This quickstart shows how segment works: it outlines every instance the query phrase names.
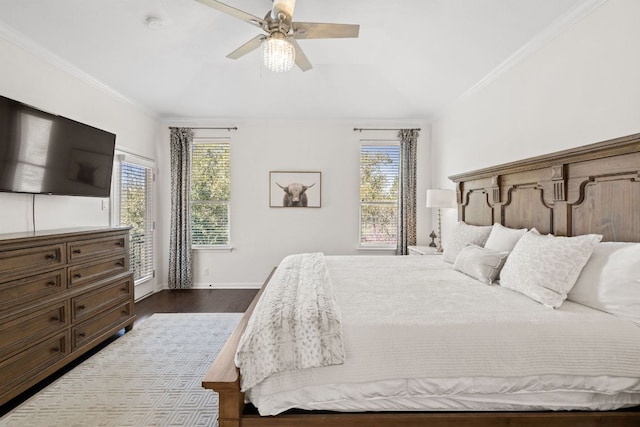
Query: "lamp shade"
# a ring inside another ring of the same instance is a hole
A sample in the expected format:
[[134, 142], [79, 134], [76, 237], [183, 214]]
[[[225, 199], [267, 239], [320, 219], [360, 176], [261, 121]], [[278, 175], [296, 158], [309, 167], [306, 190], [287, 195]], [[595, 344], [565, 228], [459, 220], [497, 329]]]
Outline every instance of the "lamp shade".
[[457, 204], [455, 192], [454, 190], [432, 189], [427, 190], [426, 203], [426, 207], [431, 208], [457, 208]]

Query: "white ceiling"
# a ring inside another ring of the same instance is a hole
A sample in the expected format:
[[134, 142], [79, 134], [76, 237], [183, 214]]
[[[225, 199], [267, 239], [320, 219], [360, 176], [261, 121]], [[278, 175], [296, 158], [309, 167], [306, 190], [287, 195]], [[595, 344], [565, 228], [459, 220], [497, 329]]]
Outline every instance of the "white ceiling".
[[[314, 68], [304, 73], [297, 68], [287, 73], [276, 74], [262, 68], [259, 49], [237, 60], [226, 59], [226, 55], [259, 33], [259, 29], [192, 0], [0, 0], [0, 35], [29, 46], [60, 63], [69, 63], [79, 71], [161, 118], [170, 119], [362, 119], [383, 120], [424, 120], [448, 106], [525, 46], [535, 46], [576, 19], [595, 0], [325, 0], [297, 0], [293, 21], [360, 24], [360, 37], [355, 39], [303, 40], [299, 42]], [[262, 18], [271, 7], [270, 0], [227, 0], [228, 4]], [[163, 18], [163, 27], [153, 30], [146, 27], [145, 20], [150, 14]]]

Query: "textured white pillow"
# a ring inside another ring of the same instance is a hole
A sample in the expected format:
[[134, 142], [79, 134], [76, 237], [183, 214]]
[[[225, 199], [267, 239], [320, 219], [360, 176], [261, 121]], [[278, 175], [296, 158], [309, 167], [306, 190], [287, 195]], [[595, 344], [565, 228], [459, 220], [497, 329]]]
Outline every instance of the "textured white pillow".
[[569, 294], [567, 299], [614, 315], [618, 317], [631, 320], [640, 326], [640, 243], [602, 242], [597, 245]]
[[451, 236], [444, 242], [443, 260], [450, 263], [454, 262], [459, 252], [469, 243], [483, 247], [491, 231], [492, 226], [479, 226], [469, 225], [460, 220], [456, 225]]
[[558, 237], [551, 235], [541, 235], [533, 228], [518, 241], [509, 256], [500, 274], [500, 285], [519, 292], [548, 307], [555, 308], [560, 306], [575, 283], [582, 269], [591, 255], [596, 244], [601, 240], [602, 236], [593, 234], [571, 237]]
[[509, 254], [509, 251], [498, 252], [475, 245], [469, 244], [462, 249], [455, 260], [453, 268], [486, 284], [491, 284], [495, 281]]
[[497, 223], [495, 223], [492, 228], [491, 232], [484, 246], [485, 248], [497, 251], [511, 251], [520, 238], [527, 232], [527, 228], [517, 229], [509, 228]]

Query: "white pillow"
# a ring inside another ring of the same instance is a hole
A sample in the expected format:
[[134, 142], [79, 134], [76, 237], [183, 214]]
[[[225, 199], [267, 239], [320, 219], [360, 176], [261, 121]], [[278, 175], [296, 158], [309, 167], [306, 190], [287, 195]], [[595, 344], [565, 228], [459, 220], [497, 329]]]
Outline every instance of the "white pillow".
[[446, 241], [444, 245], [443, 260], [450, 263], [454, 262], [459, 252], [469, 243], [483, 247], [491, 231], [492, 226], [479, 226], [469, 225], [460, 220], [456, 225], [451, 236]]
[[567, 297], [567, 293], [571, 290], [584, 266], [591, 255], [596, 244], [602, 239], [601, 235], [592, 234], [573, 237], [558, 237], [551, 235], [540, 235], [536, 229], [532, 229], [518, 241], [509, 256], [500, 274], [500, 285], [519, 292], [544, 305], [551, 308], [558, 308]]
[[640, 243], [604, 242], [597, 245], [569, 294], [567, 299], [632, 321], [640, 326]]
[[520, 238], [527, 232], [527, 228], [517, 229], [509, 228], [497, 223], [495, 223], [492, 228], [491, 232], [484, 246], [485, 248], [497, 251], [511, 251]]
[[493, 284], [505, 262], [509, 253], [508, 251], [500, 252], [495, 251], [471, 244], [469, 244], [462, 249], [455, 260], [453, 268], [486, 284]]

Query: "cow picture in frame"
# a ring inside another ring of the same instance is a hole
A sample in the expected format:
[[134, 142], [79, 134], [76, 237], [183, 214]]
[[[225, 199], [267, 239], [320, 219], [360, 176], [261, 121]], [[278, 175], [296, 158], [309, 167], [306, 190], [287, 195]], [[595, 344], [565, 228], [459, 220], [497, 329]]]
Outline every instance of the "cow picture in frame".
[[321, 172], [311, 171], [270, 171], [270, 188], [269, 186], [270, 207], [296, 207], [321, 208]]

